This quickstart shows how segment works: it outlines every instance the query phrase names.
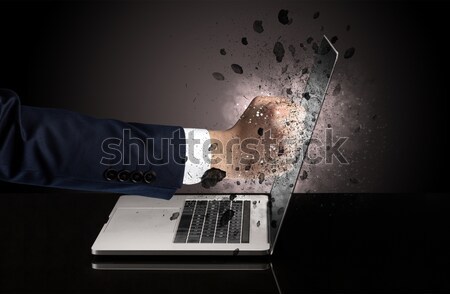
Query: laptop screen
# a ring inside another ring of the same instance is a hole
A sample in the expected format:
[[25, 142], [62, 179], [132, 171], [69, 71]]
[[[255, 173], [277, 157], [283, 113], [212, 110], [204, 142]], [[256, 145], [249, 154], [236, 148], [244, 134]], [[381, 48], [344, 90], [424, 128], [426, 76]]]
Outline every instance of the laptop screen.
[[298, 151], [298, 159], [295, 163], [293, 168], [286, 173], [276, 178], [271, 191], [271, 223], [270, 227], [271, 251], [272, 253], [276, 242], [278, 235], [291, 195], [294, 190], [309, 144], [325, 98], [328, 86], [338, 57], [338, 53], [327, 38], [324, 36], [318, 49], [314, 57], [314, 61], [308, 81], [301, 97], [297, 98], [299, 103], [302, 105], [306, 112], [306, 116], [303, 121], [304, 125], [302, 132], [298, 135], [302, 143], [301, 147]]

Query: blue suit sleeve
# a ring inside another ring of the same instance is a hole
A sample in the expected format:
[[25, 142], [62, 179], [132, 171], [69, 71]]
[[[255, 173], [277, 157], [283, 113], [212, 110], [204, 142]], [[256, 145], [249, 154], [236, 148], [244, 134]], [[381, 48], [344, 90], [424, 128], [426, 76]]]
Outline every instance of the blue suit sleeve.
[[185, 134], [183, 128], [175, 126], [152, 125], [137, 123], [127, 123], [116, 120], [94, 118], [70, 111], [22, 106], [18, 97], [13, 91], [0, 89], [0, 179], [9, 182], [69, 189], [119, 193], [141, 195], [169, 199], [182, 184], [186, 158]]

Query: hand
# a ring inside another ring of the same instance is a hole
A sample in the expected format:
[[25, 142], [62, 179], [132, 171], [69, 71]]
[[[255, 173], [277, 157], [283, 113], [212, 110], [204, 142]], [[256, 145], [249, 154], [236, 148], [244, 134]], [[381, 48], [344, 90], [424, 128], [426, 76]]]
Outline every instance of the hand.
[[226, 178], [235, 179], [239, 178], [250, 179], [257, 179], [261, 182], [268, 176], [280, 174], [290, 169], [297, 153], [298, 148], [301, 148], [298, 138], [304, 127], [303, 123], [305, 110], [297, 103], [283, 97], [260, 96], [253, 99], [236, 124], [230, 129], [223, 131], [209, 131], [212, 142], [210, 149], [212, 153], [212, 162], [211, 167], [226, 171]]

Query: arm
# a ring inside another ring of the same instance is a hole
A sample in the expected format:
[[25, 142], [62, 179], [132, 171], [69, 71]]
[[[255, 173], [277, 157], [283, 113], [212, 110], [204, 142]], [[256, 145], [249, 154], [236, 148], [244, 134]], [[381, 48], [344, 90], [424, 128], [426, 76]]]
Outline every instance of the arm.
[[[207, 169], [214, 168], [224, 171], [228, 179], [255, 179], [265, 175], [273, 175], [282, 173], [290, 167], [290, 154], [294, 154], [299, 146], [295, 144], [296, 134], [301, 131], [303, 110], [300, 106], [284, 98], [276, 97], [258, 97], [254, 99], [236, 124], [228, 130], [220, 131], [121, 122], [116, 120], [98, 119], [69, 111], [21, 106], [19, 99], [14, 92], [0, 89], [0, 180], [17, 183], [71, 189], [144, 195], [169, 199], [182, 184], [199, 183]], [[291, 139], [290, 144], [286, 144], [285, 139]]]

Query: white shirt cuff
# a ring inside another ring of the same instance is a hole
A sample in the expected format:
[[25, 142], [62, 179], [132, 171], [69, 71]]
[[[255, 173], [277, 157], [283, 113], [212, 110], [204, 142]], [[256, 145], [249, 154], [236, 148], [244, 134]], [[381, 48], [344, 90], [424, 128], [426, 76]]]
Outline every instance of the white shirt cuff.
[[211, 153], [212, 152], [208, 151], [210, 143], [210, 135], [207, 129], [184, 128], [186, 140], [186, 152], [187, 160], [185, 164], [183, 183], [188, 185], [195, 184], [201, 182], [201, 178], [206, 171], [210, 169], [211, 163]]

